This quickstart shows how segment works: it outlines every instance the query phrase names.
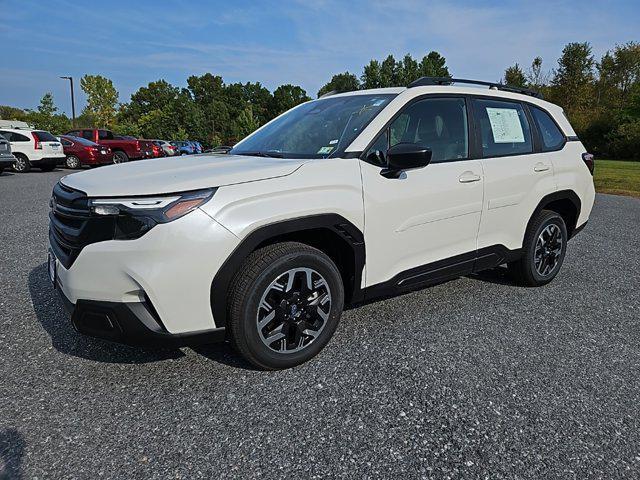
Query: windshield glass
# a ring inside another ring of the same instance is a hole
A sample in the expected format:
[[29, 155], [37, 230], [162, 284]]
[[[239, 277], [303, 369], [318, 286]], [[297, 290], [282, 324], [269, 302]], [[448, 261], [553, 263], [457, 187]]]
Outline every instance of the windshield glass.
[[288, 112], [235, 146], [230, 153], [241, 155], [257, 155], [290, 158], [327, 158], [344, 150], [373, 118], [397, 95], [393, 94], [381, 94], [373, 95], [363, 94], [324, 98], [304, 104]]

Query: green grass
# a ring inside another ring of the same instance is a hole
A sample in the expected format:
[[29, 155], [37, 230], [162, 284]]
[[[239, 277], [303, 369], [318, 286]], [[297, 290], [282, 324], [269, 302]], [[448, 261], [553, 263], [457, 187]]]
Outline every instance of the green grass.
[[596, 159], [594, 180], [596, 191], [602, 193], [631, 196], [640, 198], [640, 161], [628, 161], [606, 160]]

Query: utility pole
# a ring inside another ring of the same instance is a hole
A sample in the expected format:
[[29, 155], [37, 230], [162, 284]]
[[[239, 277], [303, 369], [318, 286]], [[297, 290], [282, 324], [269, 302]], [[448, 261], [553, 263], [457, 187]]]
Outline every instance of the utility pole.
[[64, 79], [68, 79], [70, 82], [71, 99], [72, 111], [72, 125], [74, 129], [76, 125], [75, 105], [74, 96], [73, 78], [70, 76], [62, 76], [59, 78]]

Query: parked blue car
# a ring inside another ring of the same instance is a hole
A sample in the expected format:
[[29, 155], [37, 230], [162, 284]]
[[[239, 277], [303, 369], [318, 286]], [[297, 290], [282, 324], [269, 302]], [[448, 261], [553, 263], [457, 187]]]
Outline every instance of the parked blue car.
[[185, 155], [194, 154], [195, 152], [195, 147], [191, 142], [185, 141], [173, 141], [169, 143], [177, 148], [180, 155]]
[[191, 141], [190, 143], [194, 146], [195, 153], [199, 153], [198, 154], [203, 152], [203, 148], [201, 144], [199, 142], [195, 141]]

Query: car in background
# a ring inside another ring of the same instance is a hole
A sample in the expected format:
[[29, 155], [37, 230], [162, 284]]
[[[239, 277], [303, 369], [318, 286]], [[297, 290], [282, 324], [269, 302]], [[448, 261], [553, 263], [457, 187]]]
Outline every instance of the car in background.
[[11, 146], [8, 140], [7, 140], [0, 134], [0, 176], [5, 168], [10, 168], [14, 163], [16, 159], [13, 155], [11, 150]]
[[66, 156], [65, 167], [72, 169], [78, 169], [85, 165], [94, 166], [109, 164], [113, 164], [113, 153], [110, 148], [85, 139], [80, 137], [65, 135], [59, 136]]
[[157, 158], [164, 157], [165, 155], [163, 148], [155, 142], [151, 140], [151, 145], [153, 154], [153, 158]]
[[177, 153], [178, 149], [169, 142], [165, 140], [152, 140], [154, 144], [162, 148], [164, 152], [165, 156], [172, 156], [177, 155]]
[[26, 173], [33, 167], [39, 168], [43, 171], [52, 171], [58, 163], [64, 163], [65, 157], [61, 143], [50, 133], [42, 130], [24, 129], [13, 129], [1, 128], [0, 135], [10, 142], [12, 152], [15, 159], [13, 166], [13, 170], [18, 173]]
[[195, 153], [195, 151], [194, 147], [190, 142], [184, 141], [174, 141], [169, 143], [172, 143], [170, 144], [176, 147], [178, 152], [177, 154], [180, 155], [187, 155]]
[[200, 142], [196, 141], [192, 141], [191, 143], [193, 144], [195, 149], [195, 153], [199, 153], [197, 154], [203, 153], [203, 149], [204, 150]]
[[205, 150], [205, 153], [220, 154], [228, 154], [229, 152], [233, 147], [229, 146], [224, 146], [223, 145], [215, 147]]
[[123, 163], [131, 160], [153, 158], [153, 151], [152, 142], [148, 140], [142, 140], [126, 136], [116, 136], [111, 131], [104, 129], [86, 129], [78, 129], [67, 132], [66, 135], [84, 138], [100, 145], [111, 148], [113, 155], [113, 163]]

